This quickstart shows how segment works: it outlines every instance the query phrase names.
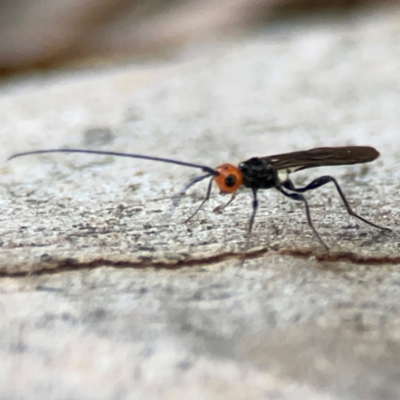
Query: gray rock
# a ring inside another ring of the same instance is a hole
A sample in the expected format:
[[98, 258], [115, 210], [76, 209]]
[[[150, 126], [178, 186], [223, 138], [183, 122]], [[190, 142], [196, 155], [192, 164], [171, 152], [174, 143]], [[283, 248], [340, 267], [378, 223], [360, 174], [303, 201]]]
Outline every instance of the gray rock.
[[[186, 55], [172, 65], [143, 68], [127, 66], [109, 70], [28, 78], [4, 84], [0, 100], [2, 166], [0, 172], [1, 211], [0, 300], [2, 314], [0, 380], [1, 399], [351, 399], [398, 399], [400, 394], [400, 285], [398, 224], [398, 176], [400, 109], [400, 48], [397, 42], [398, 18], [395, 12], [336, 20], [307, 20], [271, 27], [257, 36], [217, 44]], [[206, 182], [191, 190], [168, 220], [172, 197], [196, 171], [158, 163], [104, 157], [56, 154], [5, 161], [12, 153], [39, 148], [87, 147], [171, 157], [212, 166], [228, 162], [236, 164], [248, 158], [321, 146], [372, 145], [381, 152], [381, 158], [371, 164], [311, 170], [293, 175], [299, 185], [323, 174], [332, 174], [339, 180], [352, 206], [364, 217], [393, 229], [393, 234], [383, 234], [348, 216], [332, 186], [308, 194], [315, 225], [332, 250], [327, 254], [307, 226], [303, 205], [288, 201], [274, 190], [263, 192], [247, 261], [242, 265], [240, 257], [251, 207], [251, 194], [245, 191], [222, 214], [211, 211], [227, 199], [214, 194], [210, 204], [186, 225], [183, 221], [195, 210], [205, 193]]]

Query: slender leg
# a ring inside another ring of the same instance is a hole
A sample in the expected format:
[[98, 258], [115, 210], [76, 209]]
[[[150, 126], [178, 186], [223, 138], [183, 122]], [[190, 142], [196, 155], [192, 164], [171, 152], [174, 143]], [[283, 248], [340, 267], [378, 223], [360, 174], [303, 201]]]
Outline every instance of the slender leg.
[[323, 176], [316, 179], [306, 186], [301, 188], [296, 188], [290, 180], [287, 181], [282, 184], [285, 188], [298, 193], [302, 193], [311, 190], [316, 189], [330, 182], [334, 183], [335, 186], [349, 215], [353, 216], [357, 218], [365, 223], [382, 230], [386, 231], [391, 232], [392, 230], [388, 228], [380, 226], [369, 221], [355, 213], [352, 209], [344, 195], [337, 181], [333, 177], [329, 176]]
[[308, 225], [310, 226], [313, 231], [315, 235], [323, 246], [329, 251], [329, 248], [322, 239], [312, 223], [309, 207], [308, 203], [304, 196], [298, 193], [288, 193], [284, 191], [282, 187], [277, 187], [277, 188], [281, 193], [285, 195], [285, 196], [297, 201], [301, 201], [303, 202], [305, 206]]
[[185, 185], [177, 194], [173, 196], [172, 201], [172, 203], [169, 209], [166, 214], [167, 221], [170, 218], [175, 209], [178, 205], [182, 197], [188, 189], [194, 185], [195, 184], [209, 177], [210, 177], [210, 173], [205, 175], [199, 176], [195, 178]]
[[210, 197], [212, 186], [213, 181], [214, 179], [212, 178], [209, 183], [207, 191], [206, 196], [200, 204], [196, 210], [189, 218], [185, 220], [185, 224], [186, 223], [193, 218], [204, 205], [209, 199]]
[[211, 174], [207, 174], [205, 175], [199, 176], [195, 178], [188, 183], [174, 196], [172, 201], [174, 209], [177, 205], [178, 205], [182, 197], [188, 189], [194, 185], [195, 184], [211, 176], [209, 175]]
[[246, 241], [245, 248], [242, 254], [241, 261], [241, 266], [243, 266], [245, 261], [246, 253], [249, 247], [249, 244], [253, 226], [258, 207], [257, 190], [256, 188], [252, 188], [253, 196], [252, 209], [252, 213], [249, 222]]
[[232, 203], [235, 198], [237, 194], [238, 193], [234, 192], [229, 200], [226, 204], [218, 206], [212, 211], [217, 212], [221, 212], [223, 210]]
[[256, 188], [252, 188], [253, 196], [252, 209], [252, 213], [249, 222], [247, 234], [247, 238], [246, 242], [245, 251], [247, 251], [249, 247], [249, 243], [255, 218], [257, 211], [258, 207], [257, 190]]

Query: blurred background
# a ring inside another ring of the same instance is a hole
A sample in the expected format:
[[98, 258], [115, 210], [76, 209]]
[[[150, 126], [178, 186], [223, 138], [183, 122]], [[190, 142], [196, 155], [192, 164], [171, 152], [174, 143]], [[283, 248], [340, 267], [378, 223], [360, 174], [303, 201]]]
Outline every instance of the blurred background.
[[0, 5], [0, 74], [7, 75], [34, 69], [49, 69], [78, 64], [116, 63], [133, 57], [137, 60], [158, 57], [167, 57], [179, 50], [221, 38], [242, 34], [247, 31], [261, 28], [276, 20], [291, 18], [312, 13], [353, 13], [360, 9], [393, 6], [397, 7], [398, 0], [199, 0], [28, 0], [1, 0]]

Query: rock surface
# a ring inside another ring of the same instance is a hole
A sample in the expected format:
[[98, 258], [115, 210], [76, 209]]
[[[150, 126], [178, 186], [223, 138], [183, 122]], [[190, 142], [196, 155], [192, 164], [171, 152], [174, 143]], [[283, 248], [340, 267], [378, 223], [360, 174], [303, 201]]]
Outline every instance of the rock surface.
[[[166, 65], [123, 67], [100, 71], [84, 71], [6, 81], [0, 95], [1, 156], [0, 183], [0, 271], [1, 336], [0, 390], [2, 399], [262, 399], [397, 399], [400, 395], [400, 266], [398, 221], [400, 89], [399, 13], [385, 13], [326, 20], [300, 20], [273, 26], [255, 36], [209, 46]], [[183, 222], [196, 208], [206, 192], [206, 182], [190, 190], [172, 216], [167, 217], [172, 197], [197, 171], [158, 163], [107, 157], [53, 154], [5, 161], [12, 153], [40, 148], [79, 147], [132, 152], [173, 158], [214, 166], [227, 162], [235, 164], [248, 158], [315, 147], [349, 145], [374, 145], [382, 156], [372, 164], [311, 170], [293, 176], [299, 185], [326, 173], [337, 177], [352, 206], [364, 217], [393, 229], [392, 235], [375, 230], [348, 216], [332, 186], [308, 194], [315, 226], [331, 247], [329, 254], [320, 246], [307, 225], [303, 207], [272, 190], [263, 193], [247, 261], [242, 265], [240, 255], [251, 207], [251, 195], [245, 191], [222, 213], [213, 213], [213, 208], [227, 200], [215, 193], [209, 205], [187, 224]]]

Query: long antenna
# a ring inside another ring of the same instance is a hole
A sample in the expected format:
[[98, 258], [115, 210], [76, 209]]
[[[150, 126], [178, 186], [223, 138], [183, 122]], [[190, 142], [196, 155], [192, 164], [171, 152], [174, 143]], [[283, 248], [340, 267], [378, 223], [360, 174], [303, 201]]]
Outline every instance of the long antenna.
[[161, 162], [179, 165], [193, 168], [197, 168], [203, 170], [203, 171], [215, 176], [219, 175], [218, 171], [210, 167], [202, 165], [180, 161], [172, 159], [129, 153], [118, 152], [110, 151], [92, 150], [80, 149], [64, 149], [54, 149], [38, 150], [23, 152], [15, 154], [8, 158], [8, 161], [18, 157], [37, 154], [52, 153], [78, 153], [93, 154], [114, 156], [141, 159]]

